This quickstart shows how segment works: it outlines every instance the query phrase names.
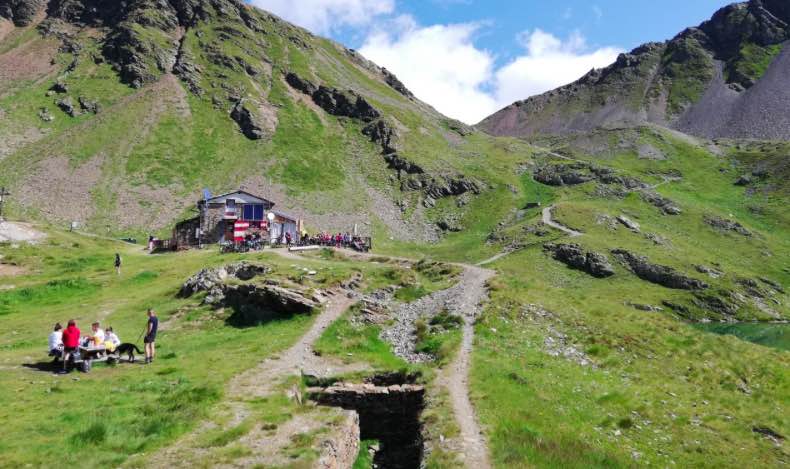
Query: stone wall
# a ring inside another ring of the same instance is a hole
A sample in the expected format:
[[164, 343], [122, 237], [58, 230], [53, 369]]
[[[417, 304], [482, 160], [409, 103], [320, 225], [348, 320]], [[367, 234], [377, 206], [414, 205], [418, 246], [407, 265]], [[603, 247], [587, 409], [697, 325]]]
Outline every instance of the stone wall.
[[347, 469], [352, 467], [358, 455], [360, 446], [360, 430], [359, 415], [354, 411], [343, 411], [344, 418], [337, 428], [321, 443], [320, 452], [320, 456], [316, 467], [320, 469]]
[[224, 216], [226, 208], [224, 204], [210, 204], [204, 209], [202, 226], [203, 232], [203, 241], [208, 244], [220, 242], [225, 231], [225, 223]]
[[340, 383], [326, 388], [308, 388], [308, 397], [319, 404], [357, 411], [359, 415], [360, 427], [360, 439], [365, 440], [371, 439], [380, 441], [380, 448], [373, 458], [377, 466], [398, 469], [415, 469], [420, 467], [423, 455], [422, 425], [420, 418], [424, 405], [424, 386], [410, 384], [383, 386], [368, 384], [358, 384]]

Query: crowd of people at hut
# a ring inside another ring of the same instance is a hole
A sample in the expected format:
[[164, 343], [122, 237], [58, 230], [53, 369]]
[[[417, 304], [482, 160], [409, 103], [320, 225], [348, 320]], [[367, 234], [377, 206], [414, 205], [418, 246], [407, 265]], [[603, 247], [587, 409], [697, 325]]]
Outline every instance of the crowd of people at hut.
[[[322, 232], [312, 235], [305, 232], [300, 236], [292, 236], [290, 232], [286, 232], [282, 237], [279, 243], [271, 245], [275, 248], [278, 244], [289, 248], [296, 247], [315, 246], [332, 247], [353, 249], [362, 252], [366, 252], [370, 250], [371, 246], [371, 242], [370, 238], [353, 235], [347, 232], [334, 234], [326, 232]], [[258, 251], [271, 244], [266, 242], [269, 240], [258, 232], [248, 232], [242, 237], [232, 243], [228, 242], [221, 244], [223, 252], [237, 252]]]

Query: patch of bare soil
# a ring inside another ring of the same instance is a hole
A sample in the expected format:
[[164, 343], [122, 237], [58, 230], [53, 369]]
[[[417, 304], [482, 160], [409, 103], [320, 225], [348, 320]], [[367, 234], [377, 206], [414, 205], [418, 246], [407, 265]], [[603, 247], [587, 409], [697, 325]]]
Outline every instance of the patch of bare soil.
[[[26, 273], [25, 269], [21, 267], [13, 265], [0, 263], [0, 277], [9, 277], [18, 276], [22, 275]], [[0, 286], [0, 291], [2, 288]]]
[[146, 185], [134, 186], [125, 182], [117, 185], [116, 213], [117, 227], [122, 229], [143, 226], [149, 227], [152, 231], [172, 225], [172, 214], [183, 212], [184, 208], [195, 202], [194, 195], [176, 196], [177, 192], [175, 188], [153, 187]]
[[21, 186], [27, 188], [19, 193], [17, 200], [21, 205], [37, 207], [45, 218], [52, 220], [85, 222], [91, 218], [95, 212], [94, 202], [91, 195], [91, 191], [96, 185], [100, 179], [105, 158], [101, 156], [94, 157], [76, 168], [72, 168], [68, 158], [60, 156], [46, 159], [40, 162], [37, 169], [31, 173]]
[[12, 86], [13, 82], [21, 80], [31, 80], [54, 73], [56, 65], [52, 63], [59, 46], [58, 42], [53, 39], [38, 38], [24, 43], [20, 46], [0, 55], [0, 93]]
[[[2, 160], [24, 146], [37, 141], [44, 137], [46, 134], [36, 127], [32, 127], [22, 130], [8, 130], [11, 126], [0, 124], [6, 131], [0, 134], [0, 160]], [[2, 109], [0, 109], [0, 123], [2, 123], [7, 117]]]
[[0, 42], [15, 28], [12, 22], [4, 18], [0, 18]]
[[153, 90], [160, 92], [164, 98], [161, 102], [168, 108], [176, 110], [179, 116], [183, 118], [191, 118], [191, 109], [189, 105], [187, 92], [186, 91], [177, 77], [171, 73], [167, 73], [162, 76], [157, 84], [153, 85]]
[[32, 225], [25, 223], [2, 221], [0, 224], [0, 242], [10, 242], [14, 243], [19, 242], [24, 242], [35, 243], [44, 239], [47, 235], [35, 229]]

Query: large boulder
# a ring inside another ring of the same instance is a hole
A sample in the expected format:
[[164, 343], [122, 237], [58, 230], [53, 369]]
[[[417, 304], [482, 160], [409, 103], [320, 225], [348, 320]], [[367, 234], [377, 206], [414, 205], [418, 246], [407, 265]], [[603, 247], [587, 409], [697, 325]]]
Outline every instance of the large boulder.
[[671, 267], [654, 264], [650, 263], [646, 257], [634, 254], [622, 249], [614, 249], [611, 252], [622, 264], [641, 279], [669, 288], [675, 289], [692, 290], [699, 290], [708, 288], [708, 284], [700, 280], [688, 277], [679, 273]]
[[545, 244], [544, 249], [552, 254], [553, 258], [564, 263], [570, 267], [583, 271], [597, 278], [604, 278], [614, 275], [614, 270], [608, 259], [605, 255], [594, 252], [586, 252], [579, 244]]

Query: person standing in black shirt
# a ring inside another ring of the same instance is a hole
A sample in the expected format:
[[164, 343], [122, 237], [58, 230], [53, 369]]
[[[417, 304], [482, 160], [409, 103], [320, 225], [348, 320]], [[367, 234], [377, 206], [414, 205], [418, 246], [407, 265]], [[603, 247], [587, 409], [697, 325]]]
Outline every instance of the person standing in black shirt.
[[145, 362], [147, 364], [153, 362], [155, 355], [155, 341], [158, 329], [158, 318], [153, 309], [149, 308], [147, 312], [148, 318], [146, 333], [144, 338], [145, 354], [146, 357]]

